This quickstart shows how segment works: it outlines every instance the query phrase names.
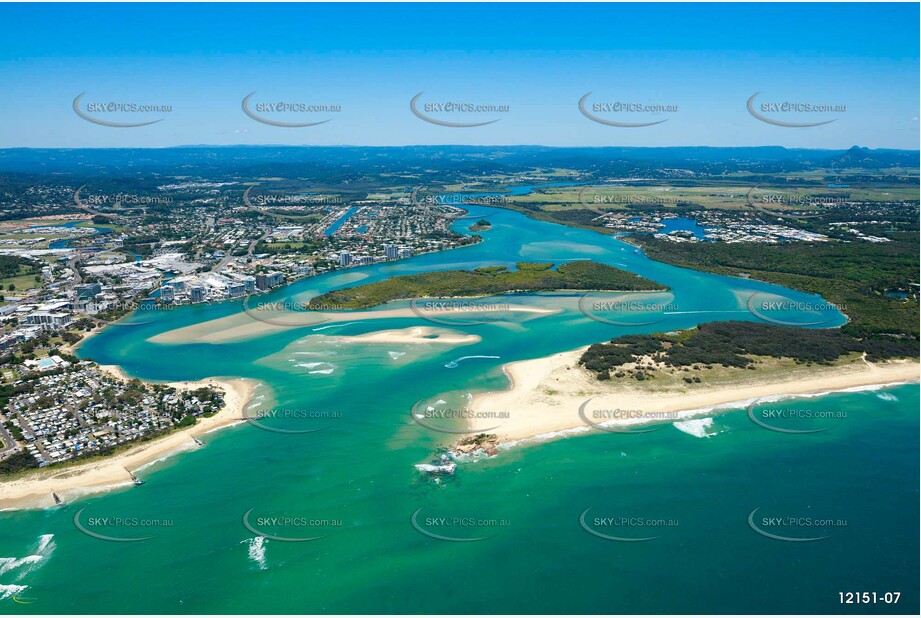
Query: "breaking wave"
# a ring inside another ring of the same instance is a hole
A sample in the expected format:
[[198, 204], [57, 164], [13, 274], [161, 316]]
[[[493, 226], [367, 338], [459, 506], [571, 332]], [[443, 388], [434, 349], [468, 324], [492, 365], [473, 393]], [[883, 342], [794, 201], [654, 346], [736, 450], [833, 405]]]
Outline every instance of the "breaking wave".
[[[30, 573], [45, 564], [55, 549], [54, 534], [45, 534], [39, 536], [34, 547], [31, 548], [28, 554], [22, 557], [0, 557], [0, 576], [9, 574], [15, 582], [20, 582]], [[27, 589], [28, 585], [17, 583], [0, 584], [0, 600], [15, 596]]]
[[266, 553], [266, 543], [268, 542], [266, 538], [261, 536], [256, 536], [256, 537], [242, 541], [240, 543], [248, 545], [248, 558], [256, 564], [260, 570], [267, 570]]
[[713, 418], [708, 417], [704, 418], [697, 418], [673, 423], [674, 427], [679, 430], [690, 435], [700, 438], [707, 438], [717, 434], [709, 432], [713, 425]]

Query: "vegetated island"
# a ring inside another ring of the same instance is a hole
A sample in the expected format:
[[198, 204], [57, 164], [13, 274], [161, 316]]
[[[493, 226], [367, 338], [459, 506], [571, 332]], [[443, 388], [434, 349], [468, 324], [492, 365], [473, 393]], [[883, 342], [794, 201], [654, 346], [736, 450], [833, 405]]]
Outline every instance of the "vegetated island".
[[[572, 433], [599, 431], [594, 424], [626, 426], [682, 422], [694, 417], [703, 429], [711, 422], [703, 419], [724, 410], [737, 409], [760, 399], [813, 394], [846, 389], [919, 381], [918, 348], [911, 340], [865, 338], [859, 339], [837, 329], [809, 329], [748, 322], [714, 322], [685, 331], [616, 337], [610, 341], [547, 357], [506, 364], [503, 368], [512, 383], [509, 390], [477, 394], [469, 406], [473, 412], [508, 410], [511, 415], [492, 433], [458, 441], [453, 452], [466, 453], [486, 443], [494, 453], [497, 444], [533, 439], [545, 439]], [[595, 409], [620, 412], [606, 416], [592, 416]], [[477, 421], [470, 420], [470, 431], [477, 432]]]
[[475, 232], [487, 230], [491, 229], [492, 225], [488, 220], [484, 219], [480, 219], [468, 229]]
[[493, 266], [467, 270], [436, 271], [396, 277], [386, 280], [325, 293], [311, 300], [311, 305], [349, 309], [366, 309], [392, 301], [413, 298], [438, 298], [488, 296], [505, 293], [565, 290], [642, 291], [661, 291], [669, 289], [656, 282], [609, 265], [584, 260], [565, 263], [552, 270], [554, 263], [520, 262], [516, 264], [517, 270], [510, 270], [505, 266]]

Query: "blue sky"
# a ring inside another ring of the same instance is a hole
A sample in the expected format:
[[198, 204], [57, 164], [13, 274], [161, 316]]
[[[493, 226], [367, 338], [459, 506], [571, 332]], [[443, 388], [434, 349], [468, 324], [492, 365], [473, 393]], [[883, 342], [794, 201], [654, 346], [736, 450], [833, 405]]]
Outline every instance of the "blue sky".
[[[0, 128], [0, 147], [156, 147], [189, 144], [403, 145], [408, 144], [539, 144], [557, 146], [780, 145], [790, 147], [844, 148], [852, 146], [919, 148], [919, 8], [917, 4], [413, 4], [118, 4], [0, 5], [0, 66], [7, 112]], [[145, 127], [113, 128], [82, 120], [72, 109], [73, 98], [86, 91], [83, 101], [170, 105], [171, 112], [89, 115], [118, 122], [164, 120]], [[259, 123], [242, 113], [241, 99], [255, 90], [252, 105], [274, 101], [342, 106], [336, 113], [265, 113], [260, 116], [287, 122], [332, 121], [315, 127], [283, 128]], [[426, 123], [410, 113], [409, 101], [421, 91], [420, 105], [443, 101], [509, 106], [506, 113], [427, 113], [431, 117], [454, 122], [499, 121], [485, 126], [458, 128]], [[783, 102], [843, 105], [847, 111], [802, 113], [764, 111], [766, 117], [795, 122], [836, 120], [826, 125], [804, 128], [781, 127], [757, 120], [745, 109], [748, 98], [760, 91], [756, 105]], [[578, 100], [591, 91], [588, 103], [630, 102], [678, 107], [667, 113], [597, 112], [596, 116], [620, 122], [668, 121], [654, 126], [623, 128], [593, 122], [579, 112]]]

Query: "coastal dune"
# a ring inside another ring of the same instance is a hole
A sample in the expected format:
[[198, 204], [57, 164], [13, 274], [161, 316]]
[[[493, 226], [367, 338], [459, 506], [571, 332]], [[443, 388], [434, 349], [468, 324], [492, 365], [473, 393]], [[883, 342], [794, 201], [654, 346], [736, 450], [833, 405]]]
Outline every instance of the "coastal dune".
[[[512, 384], [508, 390], [479, 394], [473, 398], [470, 407], [480, 420], [507, 411], [507, 418], [493, 431], [502, 443], [553, 438], [562, 434], [583, 431], [597, 431], [580, 416], [580, 409], [589, 399], [588, 410], [619, 410], [620, 417], [614, 420], [590, 421], [615, 426], [629, 426], [672, 421], [689, 416], [710, 415], [737, 407], [743, 407], [759, 399], [818, 394], [856, 388], [918, 381], [921, 367], [917, 361], [894, 361], [870, 363], [858, 358], [831, 366], [797, 366], [759, 376], [760, 371], [730, 370], [709, 384], [706, 380], [700, 384], [657, 386], [654, 379], [641, 383], [629, 378], [601, 381], [577, 364], [586, 347], [542, 358], [506, 364], [503, 369]], [[485, 421], [471, 420], [468, 425], [472, 431]]]
[[[83, 463], [77, 463], [30, 472], [13, 480], [0, 483], [0, 510], [48, 508], [55, 506], [52, 491], [65, 502], [85, 495], [107, 491], [122, 486], [128, 486], [132, 482], [128, 470], [132, 471], [181, 451], [199, 447], [192, 438], [222, 427], [241, 422], [245, 407], [252, 397], [256, 384], [253, 380], [209, 378], [197, 381], [173, 382], [168, 385], [185, 391], [207, 386], [217, 387], [224, 391], [224, 407], [211, 417], [202, 418], [193, 426], [171, 432], [164, 436], [129, 447], [115, 455], [102, 457]], [[99, 366], [103, 370], [123, 380], [128, 377], [116, 366]]]

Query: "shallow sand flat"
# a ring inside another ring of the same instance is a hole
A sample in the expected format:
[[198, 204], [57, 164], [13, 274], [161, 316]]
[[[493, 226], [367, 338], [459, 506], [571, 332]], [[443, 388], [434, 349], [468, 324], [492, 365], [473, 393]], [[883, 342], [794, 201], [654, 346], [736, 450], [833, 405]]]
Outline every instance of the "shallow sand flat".
[[[148, 339], [150, 343], [163, 344], [210, 343], [216, 344], [253, 338], [273, 334], [291, 328], [307, 328], [312, 327], [322, 333], [323, 327], [335, 323], [354, 322], [378, 319], [403, 318], [421, 318], [410, 307], [369, 311], [329, 312], [280, 312], [267, 317], [271, 322], [261, 321], [244, 312], [238, 314], [164, 332]], [[507, 311], [512, 312], [538, 314], [551, 314], [559, 311], [523, 305], [509, 305]]]
[[[738, 370], [738, 380], [712, 384], [698, 384], [655, 390], [646, 385], [638, 388], [633, 380], [598, 381], [591, 373], [578, 366], [578, 360], [587, 347], [542, 358], [506, 364], [503, 368], [512, 383], [510, 390], [485, 393], [474, 397], [470, 407], [476, 412], [509, 412], [509, 417], [494, 431], [503, 443], [540, 437], [559, 432], [593, 431], [579, 415], [579, 407], [592, 397], [588, 410], [613, 409], [636, 411], [638, 417], [610, 424], [615, 425], [634, 425], [652, 422], [656, 415], [668, 414], [670, 422], [681, 417], [669, 413], [692, 411], [711, 414], [720, 412], [711, 408], [737, 403], [743, 406], [752, 400], [789, 395], [805, 395], [870, 386], [919, 381], [919, 364], [915, 361], [895, 361], [873, 364], [860, 361], [829, 367], [799, 367], [786, 372], [759, 376], [757, 371]], [[485, 421], [470, 422], [471, 430]]]
[[348, 343], [386, 343], [409, 344], [422, 344], [429, 343], [452, 344], [458, 345], [476, 343], [482, 340], [478, 335], [468, 334], [444, 328], [424, 327], [410, 327], [403, 329], [376, 331], [355, 336], [343, 336], [333, 337], [336, 341]]
[[[85, 463], [37, 471], [13, 480], [0, 483], [0, 510], [54, 507], [53, 491], [66, 502], [88, 494], [96, 493], [132, 484], [126, 468], [135, 471], [141, 467], [181, 451], [198, 447], [191, 438], [242, 421], [244, 407], [252, 396], [257, 382], [247, 379], [222, 380], [209, 378], [195, 382], [173, 382], [168, 385], [181, 389], [193, 389], [205, 386], [216, 386], [225, 391], [225, 405], [218, 413], [208, 418], [203, 418], [194, 426], [173, 432], [151, 441], [139, 444], [115, 455]], [[120, 368], [112, 366], [100, 366], [101, 369], [121, 379], [127, 378]]]

